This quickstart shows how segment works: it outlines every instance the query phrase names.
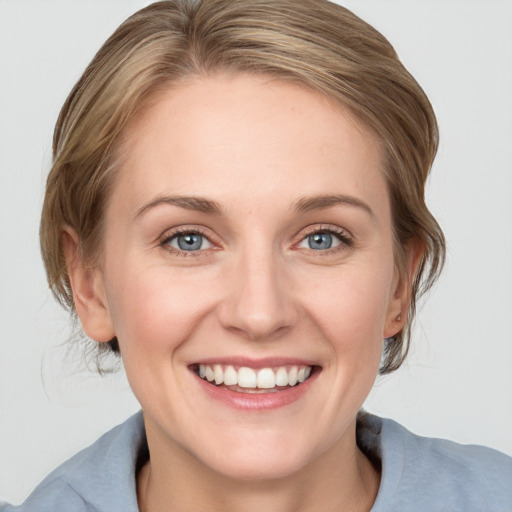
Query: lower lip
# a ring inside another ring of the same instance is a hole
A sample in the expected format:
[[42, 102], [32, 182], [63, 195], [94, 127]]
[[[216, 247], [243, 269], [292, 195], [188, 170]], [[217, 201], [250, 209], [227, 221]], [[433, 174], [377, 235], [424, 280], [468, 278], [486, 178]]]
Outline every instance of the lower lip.
[[250, 410], [257, 411], [275, 409], [283, 407], [297, 401], [305, 395], [312, 385], [320, 372], [315, 371], [307, 380], [300, 384], [281, 391], [275, 392], [246, 393], [234, 391], [224, 387], [212, 385], [195, 374], [193, 374], [201, 387], [208, 396], [233, 408], [241, 410]]

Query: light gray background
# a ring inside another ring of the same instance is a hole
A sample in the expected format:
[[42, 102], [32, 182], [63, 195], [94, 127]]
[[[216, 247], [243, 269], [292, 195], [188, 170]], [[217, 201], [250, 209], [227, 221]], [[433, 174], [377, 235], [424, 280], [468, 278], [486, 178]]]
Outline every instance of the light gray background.
[[[412, 352], [407, 364], [396, 374], [379, 380], [366, 406], [371, 411], [397, 419], [417, 433], [450, 438], [465, 443], [487, 444], [512, 455], [512, 2], [504, 0], [354, 0], [342, 2], [382, 31], [394, 44], [402, 58], [429, 95], [438, 114], [442, 142], [428, 192], [432, 210], [445, 230], [450, 247], [445, 273], [420, 314]], [[86, 1], [58, 0], [0, 0], [0, 498], [19, 503], [49, 470], [139, 408], [122, 375], [102, 379], [81, 368], [80, 351], [68, 353], [62, 346], [69, 334], [69, 323], [48, 293], [38, 247], [38, 224], [45, 178], [50, 162], [52, 129], [61, 103], [100, 44], [127, 15], [149, 2], [133, 0]]]

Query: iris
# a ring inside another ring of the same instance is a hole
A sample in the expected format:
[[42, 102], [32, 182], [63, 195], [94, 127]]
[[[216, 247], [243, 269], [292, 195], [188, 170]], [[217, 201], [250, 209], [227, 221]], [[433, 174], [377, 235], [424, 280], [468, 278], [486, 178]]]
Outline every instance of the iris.
[[189, 234], [179, 235], [176, 239], [179, 249], [186, 251], [193, 251], [201, 249], [203, 243], [203, 239], [202, 235], [193, 233], [187, 233]]
[[309, 248], [316, 250], [323, 250], [328, 249], [332, 247], [333, 239], [332, 235], [328, 233], [324, 232], [319, 232], [321, 233], [316, 233], [312, 235], [308, 236], [308, 244]]

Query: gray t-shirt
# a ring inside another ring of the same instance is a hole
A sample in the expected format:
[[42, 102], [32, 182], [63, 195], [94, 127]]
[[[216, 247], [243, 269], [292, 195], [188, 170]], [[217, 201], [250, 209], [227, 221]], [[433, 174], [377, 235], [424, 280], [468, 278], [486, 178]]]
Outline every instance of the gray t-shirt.
[[[359, 446], [382, 470], [381, 482], [377, 498], [371, 512], [436, 512], [441, 511], [458, 512], [512, 512], [512, 458], [486, 447], [461, 445], [449, 441], [421, 437], [413, 434], [394, 421], [363, 413], [358, 423], [357, 440]], [[148, 457], [142, 414], [138, 413], [97, 440], [94, 444], [78, 453], [50, 474], [19, 507], [3, 504], [0, 508], [2, 512], [138, 512], [135, 481], [138, 465]]]

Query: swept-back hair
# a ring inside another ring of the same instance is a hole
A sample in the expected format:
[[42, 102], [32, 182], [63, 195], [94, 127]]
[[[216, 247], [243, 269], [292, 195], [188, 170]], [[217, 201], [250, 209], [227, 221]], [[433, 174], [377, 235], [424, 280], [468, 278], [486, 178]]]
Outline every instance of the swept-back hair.
[[[443, 265], [445, 253], [444, 237], [439, 226], [425, 205], [425, 183], [438, 146], [438, 132], [434, 112], [423, 90], [404, 67], [386, 38], [347, 9], [324, 0], [175, 0], [155, 3], [129, 17], [101, 47], [67, 98], [56, 124], [53, 143], [53, 165], [48, 177], [40, 231], [42, 252], [49, 284], [56, 298], [75, 315], [73, 297], [62, 248], [62, 232], [64, 225], [73, 228], [79, 236], [81, 256], [93, 265], [101, 251], [105, 207], [120, 161], [121, 133], [151, 95], [187, 78], [220, 72], [263, 74], [301, 85], [326, 96], [348, 108], [378, 137], [384, 152], [384, 167], [392, 208], [395, 262], [401, 274], [405, 278], [405, 251], [409, 243], [418, 243], [424, 252], [411, 286], [412, 297], [404, 328], [392, 339], [386, 341], [381, 374], [397, 369], [406, 356], [417, 300], [435, 281]], [[102, 343], [98, 346], [119, 350], [114, 339], [109, 345]]]

